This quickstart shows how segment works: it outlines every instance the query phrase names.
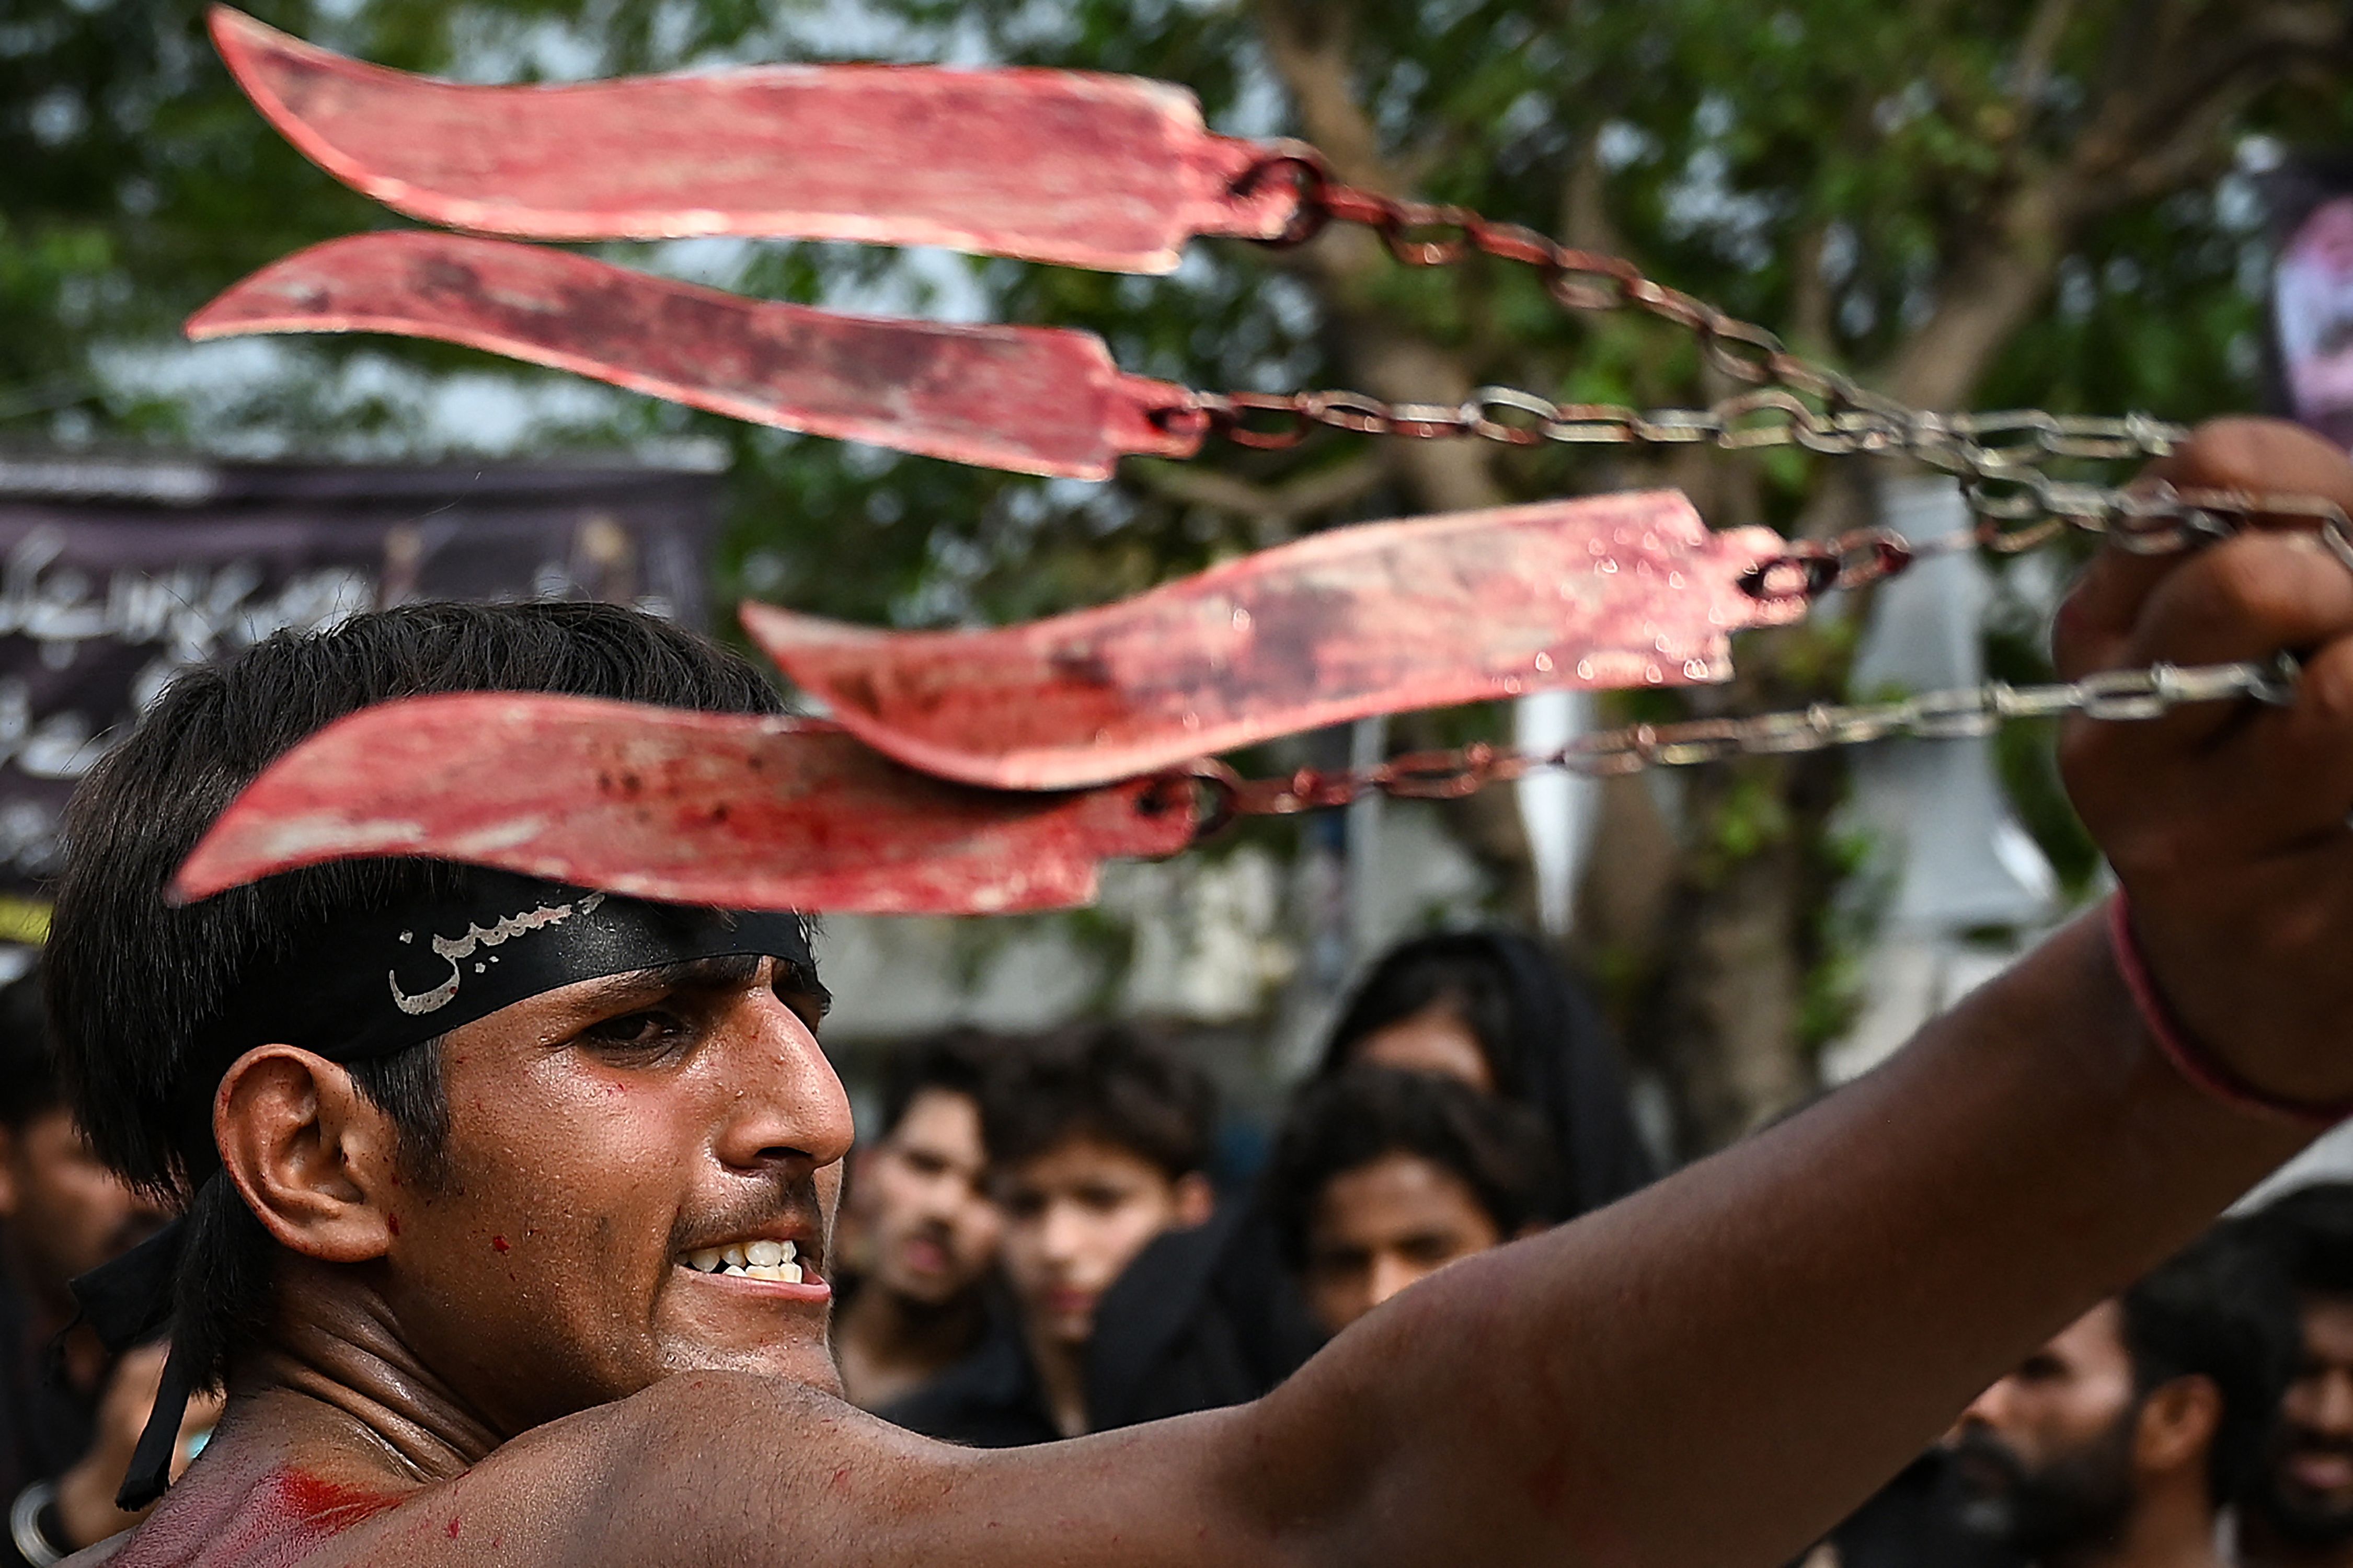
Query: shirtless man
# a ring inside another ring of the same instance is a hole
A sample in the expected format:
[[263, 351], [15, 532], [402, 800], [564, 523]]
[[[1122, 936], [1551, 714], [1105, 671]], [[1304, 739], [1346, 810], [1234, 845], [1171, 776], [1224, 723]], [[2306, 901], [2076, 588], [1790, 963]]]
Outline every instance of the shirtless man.
[[[1472, 1258], [1370, 1313], [1259, 1403], [1022, 1450], [965, 1451], [896, 1430], [841, 1402], [826, 1343], [825, 1230], [851, 1119], [814, 1033], [823, 1002], [789, 921], [726, 921], [545, 889], [525, 903], [402, 869], [324, 868], [174, 911], [160, 889], [201, 825], [270, 753], [343, 709], [406, 690], [510, 683], [739, 710], [765, 701], [754, 680], [672, 635], [577, 606], [395, 611], [185, 680], [87, 785], [50, 951], [52, 1005], [96, 1146], [131, 1177], [196, 1185], [174, 1333], [195, 1377], [227, 1369], [231, 1400], [210, 1447], [112, 1560], [122, 1567], [187, 1563], [1138, 1564], [1580, 1563], [1691, 1568], [1786, 1561], [1931, 1441], [1974, 1394], [2061, 1327], [2188, 1240], [2312, 1131], [2191, 1082], [2142, 1023], [2099, 915], [2086, 916], [1967, 999], [1887, 1066], [1768, 1131], [1577, 1223]], [[2073, 796], [2129, 889], [2137, 940], [2183, 1035], [2245, 1086], [2318, 1103], [2353, 1095], [2353, 575], [2313, 539], [2274, 531], [2179, 557], [2103, 556], [2069, 601], [2057, 632], [2065, 670], [2305, 655], [2293, 707], [2191, 707], [2154, 723], [2073, 724], [2063, 748]], [[2353, 500], [2353, 466], [2314, 437], [2245, 421], [2211, 428], [2160, 468], [2173, 480]], [[714, 1252], [790, 1244], [796, 1261], [712, 1273]], [[398, 1001], [454, 1021], [429, 1047], [385, 995], [388, 968]], [[529, 916], [530, 932], [485, 955], [463, 933]], [[586, 975], [622, 951], [669, 957]], [[429, 961], [426, 927], [462, 958]]]

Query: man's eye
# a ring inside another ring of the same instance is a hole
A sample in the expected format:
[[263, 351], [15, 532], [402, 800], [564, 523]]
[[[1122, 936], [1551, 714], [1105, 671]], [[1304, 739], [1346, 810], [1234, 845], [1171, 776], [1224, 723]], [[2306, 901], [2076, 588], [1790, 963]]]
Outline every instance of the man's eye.
[[1409, 1237], [1400, 1246], [1399, 1249], [1409, 1260], [1420, 1265], [1440, 1266], [1450, 1260], [1462, 1249], [1455, 1237], [1441, 1232]]
[[651, 1009], [621, 1015], [592, 1025], [581, 1034], [584, 1041], [605, 1047], [639, 1050], [655, 1049], [669, 1046], [686, 1033], [686, 1024], [671, 1012]]

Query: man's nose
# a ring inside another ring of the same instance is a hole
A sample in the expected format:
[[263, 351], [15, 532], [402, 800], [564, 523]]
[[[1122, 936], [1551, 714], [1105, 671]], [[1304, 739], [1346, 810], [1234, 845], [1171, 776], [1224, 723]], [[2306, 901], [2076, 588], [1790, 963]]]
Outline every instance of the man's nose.
[[2009, 1378], [1999, 1380], [1978, 1394], [1963, 1411], [1947, 1435], [1945, 1441], [1948, 1444], [1970, 1429], [1999, 1429], [2006, 1406]]
[[2340, 1437], [2353, 1436], [2353, 1367], [2337, 1367], [2330, 1369], [2316, 1380], [2316, 1397], [2312, 1403], [2310, 1426], [2328, 1435]]
[[1408, 1260], [1392, 1254], [1379, 1254], [1374, 1258], [1369, 1271], [1367, 1307], [1377, 1307], [1425, 1276], [1429, 1271]]
[[1052, 1201], [1048, 1204], [1039, 1220], [1039, 1250], [1045, 1258], [1059, 1264], [1067, 1264], [1077, 1258], [1084, 1249], [1087, 1227], [1077, 1204], [1062, 1201]]
[[772, 991], [763, 986], [748, 989], [737, 1001], [723, 1024], [730, 1047], [725, 1056], [727, 1081], [733, 1093], [718, 1139], [716, 1153], [729, 1166], [750, 1169], [791, 1153], [805, 1156], [813, 1167], [828, 1166], [845, 1158], [854, 1142], [854, 1126], [847, 1092], [807, 1024]]

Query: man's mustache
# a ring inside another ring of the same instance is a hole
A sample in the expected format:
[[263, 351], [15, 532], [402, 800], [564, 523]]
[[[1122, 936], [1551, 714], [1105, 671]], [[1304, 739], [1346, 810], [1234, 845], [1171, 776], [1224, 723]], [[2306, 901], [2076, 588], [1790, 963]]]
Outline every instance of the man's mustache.
[[694, 1215], [681, 1215], [674, 1227], [670, 1245], [674, 1252], [697, 1245], [709, 1237], [740, 1235], [779, 1222], [804, 1223], [813, 1243], [802, 1249], [802, 1261], [813, 1267], [822, 1266], [830, 1245], [829, 1227], [812, 1173], [778, 1170], [768, 1179], [769, 1192], [765, 1194], [755, 1190], [716, 1210]]
[[1965, 1492], [2009, 1492], [2021, 1486], [2027, 1476], [2026, 1465], [2018, 1454], [1991, 1432], [1973, 1427], [1964, 1431], [1946, 1447], [1955, 1468], [1955, 1478]]
[[2290, 1428], [2284, 1435], [2284, 1450], [2287, 1455], [2314, 1454], [2353, 1458], [2353, 1435], [2337, 1436]]

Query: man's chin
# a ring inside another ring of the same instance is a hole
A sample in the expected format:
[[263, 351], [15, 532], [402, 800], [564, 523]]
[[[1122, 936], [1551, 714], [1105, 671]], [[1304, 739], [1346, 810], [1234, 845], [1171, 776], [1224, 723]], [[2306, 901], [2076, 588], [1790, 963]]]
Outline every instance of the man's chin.
[[2276, 1533], [2303, 1546], [2329, 1547], [2353, 1542], [2353, 1499], [2312, 1494], [2300, 1488], [2275, 1486], [2263, 1500], [2260, 1510]]
[[670, 1342], [662, 1358], [665, 1373], [721, 1372], [753, 1374], [803, 1385], [839, 1396], [842, 1393], [839, 1373], [828, 1340], [821, 1332], [812, 1339], [795, 1334], [765, 1343], [749, 1346]]
[[839, 1393], [839, 1378], [829, 1346], [830, 1296], [700, 1289], [671, 1292], [664, 1305], [660, 1331], [665, 1371], [731, 1371], [774, 1377]]

